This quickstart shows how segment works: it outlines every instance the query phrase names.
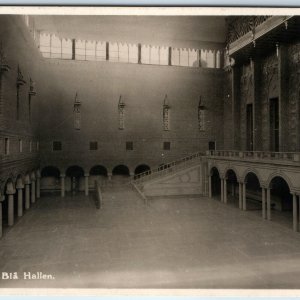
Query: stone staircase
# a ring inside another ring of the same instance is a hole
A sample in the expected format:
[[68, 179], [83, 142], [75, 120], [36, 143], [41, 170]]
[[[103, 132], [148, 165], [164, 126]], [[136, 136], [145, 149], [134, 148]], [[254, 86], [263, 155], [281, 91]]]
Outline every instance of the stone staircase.
[[205, 156], [204, 155], [203, 152], [198, 152], [196, 153], [195, 153], [185, 157], [160, 166], [157, 168], [141, 173], [137, 174], [131, 182], [133, 184], [137, 186], [138, 187], [142, 187], [144, 183], [149, 181], [163, 177], [179, 171], [192, 166], [195, 165], [201, 161], [201, 157]]

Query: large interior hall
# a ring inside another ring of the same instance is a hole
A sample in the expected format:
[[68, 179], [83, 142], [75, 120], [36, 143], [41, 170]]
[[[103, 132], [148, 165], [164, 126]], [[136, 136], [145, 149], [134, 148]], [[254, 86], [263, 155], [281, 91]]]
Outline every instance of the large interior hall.
[[36, 15], [0, 14], [0, 288], [75, 288], [268, 289], [299, 289], [300, 257], [300, 17], [296, 15], [88, 15]]

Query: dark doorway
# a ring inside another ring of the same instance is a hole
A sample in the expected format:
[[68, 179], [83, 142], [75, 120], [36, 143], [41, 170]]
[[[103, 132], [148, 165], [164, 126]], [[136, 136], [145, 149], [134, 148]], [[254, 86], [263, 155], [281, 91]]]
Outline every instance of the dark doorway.
[[246, 123], [247, 129], [246, 127], [247, 135], [247, 143], [246, 148], [247, 146], [247, 151], [253, 151], [253, 105], [251, 104], [247, 104], [246, 113]]
[[219, 201], [220, 200], [221, 192], [221, 181], [218, 169], [214, 167], [211, 170], [211, 181], [212, 197], [216, 197]]
[[279, 99], [277, 98], [274, 98], [270, 99], [270, 106], [269, 110], [270, 114], [270, 151], [278, 152], [279, 150]]
[[209, 141], [209, 145], [207, 146], [209, 146], [209, 150], [216, 150], [216, 142], [214, 141]]

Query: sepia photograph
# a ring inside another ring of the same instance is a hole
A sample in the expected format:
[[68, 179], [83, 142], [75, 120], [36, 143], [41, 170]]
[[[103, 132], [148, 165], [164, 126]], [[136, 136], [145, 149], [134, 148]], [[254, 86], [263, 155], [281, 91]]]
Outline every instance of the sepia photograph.
[[240, 8], [134, 7], [0, 7], [0, 290], [39, 289], [87, 289], [222, 290], [300, 290], [300, 9]]

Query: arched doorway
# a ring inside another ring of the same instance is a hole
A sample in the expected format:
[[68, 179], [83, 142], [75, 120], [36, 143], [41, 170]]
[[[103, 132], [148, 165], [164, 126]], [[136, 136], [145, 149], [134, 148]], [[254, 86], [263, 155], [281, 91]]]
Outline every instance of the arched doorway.
[[290, 227], [293, 221], [293, 197], [290, 191], [289, 186], [285, 179], [279, 176], [275, 176], [271, 181], [269, 186], [270, 190], [270, 197], [272, 213], [272, 220], [287, 226]]
[[225, 191], [227, 194], [227, 202], [228, 204], [232, 204], [237, 207], [239, 206], [238, 184], [236, 173], [232, 169], [228, 169], [230, 170], [227, 170], [225, 177], [227, 181], [226, 188], [227, 186], [227, 191]]
[[41, 172], [41, 192], [50, 192], [59, 191], [60, 189], [60, 171], [57, 167], [51, 166], [47, 166], [43, 168]]
[[134, 171], [135, 176], [134, 177], [135, 179], [140, 177], [140, 174], [147, 172], [148, 175], [149, 173], [150, 175], [151, 171], [149, 166], [145, 164], [140, 164], [142, 165], [138, 165], [135, 169], [135, 173]]
[[112, 173], [112, 180], [115, 182], [122, 183], [127, 182], [130, 176], [130, 172], [128, 167], [124, 165], [119, 165], [115, 167], [114, 166]]
[[215, 167], [214, 166], [211, 170], [211, 191], [212, 197], [213, 197], [219, 200], [221, 199], [221, 181], [218, 169]]
[[84, 191], [84, 169], [79, 166], [73, 165], [75, 166], [70, 166], [66, 171], [66, 180], [65, 184], [66, 188], [66, 191], [72, 191], [73, 194], [79, 191]]
[[89, 179], [89, 188], [94, 188], [95, 186], [95, 181], [98, 181], [102, 187], [106, 183], [108, 178], [108, 174], [107, 170], [104, 166], [100, 165], [96, 165], [91, 168], [89, 174], [90, 174]]
[[246, 175], [245, 179], [246, 197], [246, 207], [244, 207], [244, 210], [254, 210], [261, 211], [262, 209], [262, 191], [259, 180], [256, 174], [252, 172], [250, 172]]

